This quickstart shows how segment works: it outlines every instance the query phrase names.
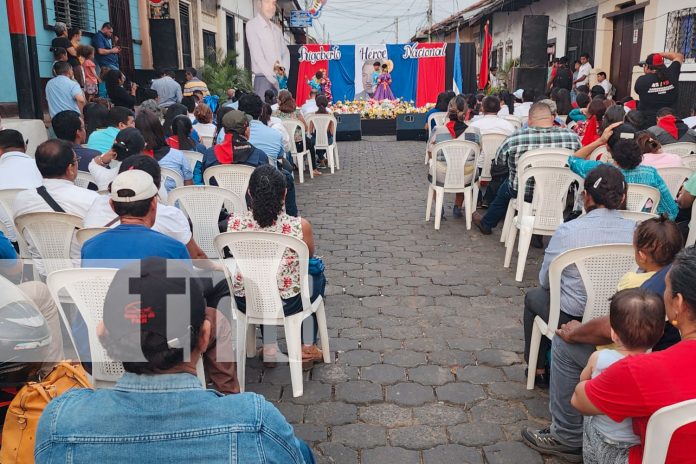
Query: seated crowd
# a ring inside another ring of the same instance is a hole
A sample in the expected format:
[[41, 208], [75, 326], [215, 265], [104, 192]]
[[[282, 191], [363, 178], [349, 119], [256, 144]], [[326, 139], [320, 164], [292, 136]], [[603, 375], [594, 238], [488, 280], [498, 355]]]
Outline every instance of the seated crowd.
[[[13, 286], [44, 316], [52, 341], [41, 352], [42, 363], [22, 383], [48, 374], [64, 356], [76, 352], [89, 372], [91, 355], [87, 324], [79, 312], [68, 313], [67, 327], [61, 327], [59, 305], [44, 282], [50, 271], [41, 253], [42, 238], [17, 228], [16, 218], [32, 213], [65, 213], [78, 219], [84, 228], [103, 229], [82, 244], [73, 233], [69, 258], [75, 267], [120, 268], [106, 295], [103, 320], [98, 327], [99, 340], [113, 360], [123, 360], [124, 375], [112, 389], [76, 390], [62, 395], [44, 410], [36, 435], [35, 462], [63, 461], [79, 454], [81, 461], [121, 462], [142, 451], [173, 462], [203, 459], [215, 463], [243, 449], [243, 462], [314, 463], [313, 454], [276, 408], [259, 395], [240, 393], [228, 301], [233, 298], [238, 310], [245, 313], [244, 277], [238, 272], [228, 284], [219, 259], [210, 259], [194, 238], [192, 221], [178, 204], [168, 202], [168, 195], [180, 185], [204, 185], [204, 171], [213, 166], [238, 164], [252, 167], [247, 195], [248, 213], [223, 209], [210, 220], [220, 232], [261, 231], [296, 237], [307, 245], [311, 262], [310, 301], [323, 297], [326, 283], [321, 260], [316, 257], [312, 226], [300, 216], [296, 198], [292, 151], [309, 147], [316, 176], [327, 164], [322, 150], [314, 150], [312, 121], [297, 110], [291, 94], [283, 94], [275, 112], [255, 94], [238, 92], [214, 113], [204, 99], [210, 95], [194, 69], [188, 70], [184, 94], [170, 73], [163, 73], [147, 90], [152, 98], [138, 104], [137, 85], [126, 89], [121, 71], [107, 71], [107, 100], [84, 94], [84, 87], [73, 79], [72, 68], [58, 60], [48, 97], [53, 138], [39, 145], [34, 153], [27, 153], [26, 142], [19, 131], [0, 128], [0, 191], [11, 190], [15, 200], [0, 203], [0, 287]], [[286, 316], [304, 311], [300, 295], [301, 277], [297, 254], [288, 248], [278, 271], [278, 289]], [[318, 345], [318, 319], [314, 314], [303, 325], [301, 357], [305, 370], [325, 359]], [[267, 369], [288, 358], [281, 353], [273, 326], [262, 331], [264, 343], [259, 352]], [[185, 293], [190, 297], [189, 314], [166, 305], [168, 294]], [[135, 305], [148, 313], [136, 334], [125, 322]], [[132, 291], [129, 282], [140, 275], [138, 302], [124, 300]], [[178, 405], [177, 423], [159, 420], [174, 402]], [[281, 120], [296, 119], [300, 124], [291, 139]], [[89, 442], [100, 441], [104, 424], [109, 424], [109, 443], [94, 447]], [[328, 103], [323, 95], [317, 95], [317, 112], [326, 114]], [[153, 437], [163, 433], [178, 437], [174, 446]], [[174, 267], [191, 285], [167, 277]], [[65, 437], [77, 437], [86, 447], [66, 445]], [[201, 385], [199, 359], [210, 391]], [[27, 269], [33, 269], [36, 281], [25, 281]], [[67, 330], [75, 347], [63, 346]], [[191, 163], [188, 152], [199, 152], [199, 158]], [[206, 452], [191, 451], [203, 442]], [[8, 402], [0, 410], [0, 420], [4, 419]], [[19, 257], [25, 243], [28, 255]], [[193, 427], [199, 432], [184, 438]], [[201, 417], [200, 410], [216, 412]]]
[[[572, 265], [561, 274], [559, 326], [552, 341], [542, 335], [536, 366], [528, 367], [537, 387], [549, 388], [550, 427], [539, 429], [529, 427], [522, 431], [523, 442], [544, 454], [559, 456], [567, 461], [604, 464], [641, 462], [648, 420], [660, 408], [696, 398], [692, 354], [696, 300], [688, 283], [696, 271], [696, 249], [683, 247], [689, 231], [696, 176], [684, 176], [678, 185], [661, 177], [661, 169], [694, 167], [690, 156], [669, 150], [672, 143], [695, 143], [694, 118], [679, 119], [671, 107], [677, 102], [675, 92], [668, 92], [664, 99], [614, 100], [603, 85], [573, 90], [574, 96], [564, 88], [553, 87], [551, 79], [549, 94], [536, 97], [528, 90], [472, 98], [445, 92], [440, 95], [426, 129], [431, 133], [427, 149], [437, 180], [429, 173], [427, 182], [444, 186], [448, 165], [437, 143], [457, 139], [481, 144], [476, 173], [465, 168], [464, 183], [470, 183], [483, 172], [484, 159], [491, 159], [490, 176], [476, 201], [486, 214], [473, 213], [473, 222], [482, 234], [490, 234], [506, 214], [519, 188], [525, 188], [525, 201], [532, 201], [535, 184], [518, 185], [518, 168], [528, 151], [539, 149], [569, 153], [564, 166], [582, 178], [581, 200], [567, 206], [563, 223], [556, 228], [546, 247], [538, 287], [527, 290], [523, 312], [525, 361], [529, 359], [535, 317], [550, 320], [550, 266], [559, 255], [576, 248], [621, 243], [634, 245], [637, 271], [614, 277], [618, 284], [607, 316], [583, 321], [588, 299], [582, 274]], [[657, 189], [660, 199], [639, 205], [637, 211], [655, 211], [641, 222], [624, 216], [630, 187], [637, 183]], [[645, 80], [661, 76], [674, 79], [683, 58], [678, 54], [651, 54], [645, 64]], [[692, 424], [678, 430], [672, 438], [666, 462], [690, 462], [696, 425]], [[501, 134], [507, 136], [492, 154], [483, 153], [487, 134]], [[454, 198], [453, 217], [461, 217], [463, 192]], [[533, 236], [532, 245], [544, 249], [543, 236]], [[640, 96], [644, 95], [642, 77], [635, 86]], [[670, 67], [664, 66], [664, 58], [674, 61]], [[605, 74], [597, 77], [600, 84], [607, 79]]]

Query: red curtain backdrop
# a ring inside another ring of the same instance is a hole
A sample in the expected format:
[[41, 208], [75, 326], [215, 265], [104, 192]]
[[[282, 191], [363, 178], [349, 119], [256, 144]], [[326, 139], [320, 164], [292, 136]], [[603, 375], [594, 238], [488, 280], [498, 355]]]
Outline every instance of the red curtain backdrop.
[[[418, 60], [418, 71], [416, 95], [416, 106], [420, 107], [428, 103], [436, 103], [438, 94], [445, 90], [445, 79], [446, 57], [423, 58]], [[417, 49], [430, 48], [442, 48], [443, 43], [420, 43]]]
[[478, 89], [485, 89], [488, 83], [489, 79], [489, 62], [492, 44], [492, 37], [489, 32], [488, 23], [484, 27], [484, 40], [482, 52], [482, 59], [480, 67], [479, 82]]
[[[298, 107], [304, 104], [309, 96], [310, 88], [307, 82], [308, 79], [312, 79], [318, 70], [323, 69], [328, 73], [328, 61], [318, 61], [314, 64], [308, 61], [299, 62], [296, 95], [296, 102]], [[308, 44], [306, 45], [308, 52], [319, 52], [322, 45], [318, 44]], [[324, 50], [327, 50], [331, 47], [324, 45]]]

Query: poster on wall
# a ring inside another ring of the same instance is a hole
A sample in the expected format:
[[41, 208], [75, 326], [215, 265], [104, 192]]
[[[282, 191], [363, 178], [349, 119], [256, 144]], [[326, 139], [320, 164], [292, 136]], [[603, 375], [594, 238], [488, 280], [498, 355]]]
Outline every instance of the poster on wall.
[[149, 0], [150, 19], [170, 19], [169, 8], [169, 0]]
[[[435, 102], [439, 93], [451, 87], [454, 63], [454, 44], [442, 43], [408, 43], [404, 44], [366, 44], [344, 45], [309, 44], [290, 47], [293, 70], [289, 80], [289, 89], [295, 93], [298, 106], [305, 102], [312, 87], [325, 88], [328, 83], [333, 102], [374, 99], [401, 99], [419, 106]], [[466, 43], [461, 46], [459, 63], [464, 77], [464, 90], [471, 92], [475, 91], [475, 46], [471, 43]]]

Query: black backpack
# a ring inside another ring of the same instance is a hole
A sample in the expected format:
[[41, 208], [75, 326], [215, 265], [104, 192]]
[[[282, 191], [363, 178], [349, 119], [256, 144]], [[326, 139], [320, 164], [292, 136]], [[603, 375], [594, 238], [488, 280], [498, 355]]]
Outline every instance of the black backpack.
[[556, 75], [552, 83], [552, 88], [562, 88], [566, 89], [570, 91], [572, 86], [572, 72], [567, 68], [558, 68]]

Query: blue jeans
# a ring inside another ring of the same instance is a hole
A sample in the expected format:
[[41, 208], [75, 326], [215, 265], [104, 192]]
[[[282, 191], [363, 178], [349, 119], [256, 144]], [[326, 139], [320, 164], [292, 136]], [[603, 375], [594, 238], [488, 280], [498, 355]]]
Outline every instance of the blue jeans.
[[296, 199], [294, 178], [290, 172], [284, 169], [281, 169], [281, 172], [285, 175], [286, 179], [287, 192], [285, 200], [285, 208], [288, 215], [296, 217], [298, 216], [298, 209]]
[[517, 192], [511, 188], [509, 179], [506, 179], [500, 186], [494, 199], [490, 204], [486, 213], [481, 222], [484, 227], [488, 229], [492, 229], [497, 225], [499, 221], [505, 217], [509, 203], [512, 198], [516, 198]]

